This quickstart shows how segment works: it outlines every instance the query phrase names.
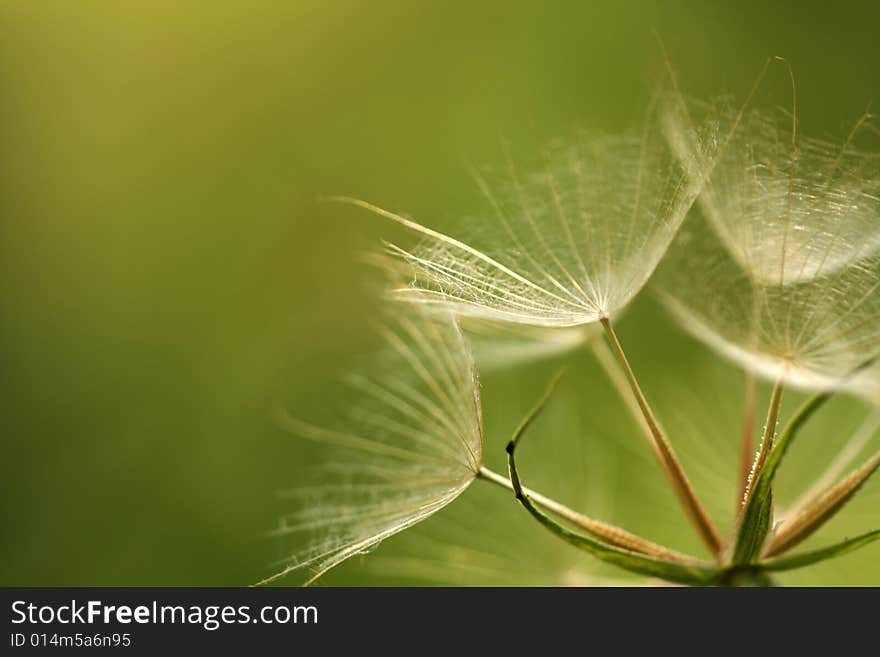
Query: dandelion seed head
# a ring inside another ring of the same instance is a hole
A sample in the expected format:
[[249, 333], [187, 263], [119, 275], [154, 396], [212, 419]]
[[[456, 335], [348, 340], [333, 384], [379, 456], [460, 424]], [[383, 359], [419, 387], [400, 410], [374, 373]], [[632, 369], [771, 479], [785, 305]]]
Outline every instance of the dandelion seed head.
[[310, 571], [309, 583], [349, 557], [370, 550], [385, 539], [425, 519], [455, 499], [471, 484], [482, 464], [482, 423], [478, 382], [470, 352], [456, 321], [450, 314], [434, 315], [411, 311], [399, 314], [383, 335], [388, 347], [375, 371], [350, 375], [348, 382], [364, 401], [347, 412], [336, 428], [325, 428], [285, 415], [281, 423], [294, 434], [318, 443], [328, 450], [327, 465], [314, 474], [314, 483], [286, 493], [298, 502], [296, 511], [282, 519], [275, 534], [291, 537], [300, 548], [285, 560], [286, 566], [276, 577], [298, 570]]

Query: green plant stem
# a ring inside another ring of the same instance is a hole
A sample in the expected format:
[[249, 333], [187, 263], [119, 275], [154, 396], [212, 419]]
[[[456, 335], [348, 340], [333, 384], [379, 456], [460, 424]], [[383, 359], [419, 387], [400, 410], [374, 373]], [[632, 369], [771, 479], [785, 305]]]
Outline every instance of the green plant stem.
[[522, 506], [543, 526], [557, 537], [591, 554], [598, 559], [616, 565], [629, 571], [662, 578], [666, 580], [685, 584], [710, 585], [717, 582], [722, 573], [717, 567], [697, 561], [684, 562], [660, 558], [619, 547], [575, 532], [554, 520], [535, 505], [529, 495], [523, 489], [516, 466], [514, 454], [519, 436], [515, 436], [507, 445], [509, 475], [515, 496]]
[[781, 378], [774, 386], [771, 396], [759, 451], [752, 465], [743, 499], [743, 504], [750, 494], [758, 477], [763, 469], [770, 452], [773, 447], [784, 388]]
[[806, 422], [824, 405], [831, 396], [831, 392], [822, 392], [808, 399], [794, 414], [780, 434], [779, 438], [770, 450], [763, 466], [750, 481], [751, 492], [747, 497], [738, 521], [733, 546], [732, 561], [735, 565], [742, 566], [752, 564], [759, 558], [772, 522], [772, 484], [778, 468], [790, 445]]
[[723, 544], [720, 535], [712, 522], [685, 473], [672, 447], [661, 428], [640, 387], [610, 321], [604, 317], [601, 322], [613, 352], [622, 369], [630, 390], [643, 417], [651, 437], [653, 446], [688, 516], [695, 527], [699, 535], [710, 551], [716, 558], [720, 556]]
[[754, 432], [756, 396], [756, 381], [754, 373], [750, 370], [746, 372], [745, 387], [745, 396], [741, 442], [739, 476], [740, 474], [737, 504], [737, 512], [741, 511], [748, 489], [751, 466], [755, 457]]
[[807, 552], [793, 555], [773, 558], [761, 562], [760, 567], [768, 571], [781, 571], [801, 568], [849, 553], [880, 539], [880, 530], [874, 530], [864, 534], [844, 540], [835, 544]]
[[[563, 505], [533, 491], [529, 492], [537, 505], [583, 530], [588, 534], [598, 539], [601, 544], [658, 559], [685, 564], [692, 564], [696, 562], [695, 558], [674, 551], [642, 538], [614, 525], [593, 519], [574, 511]], [[543, 395], [530, 411], [525, 415], [516, 428], [509, 446], [515, 445], [544, 409], [556, 388], [564, 372], [560, 370], [553, 377], [548, 384]], [[524, 494], [515, 479], [513, 470], [509, 480], [483, 466], [477, 472], [478, 476], [513, 491], [519, 499]], [[556, 524], [550, 517], [542, 515], [542, 523]]]
[[[579, 526], [590, 526], [596, 521], [581, 514], [556, 501], [528, 488], [523, 489], [537, 505]], [[514, 487], [508, 477], [482, 466], [478, 472], [478, 478], [489, 482], [514, 493]]]
[[[680, 553], [649, 541], [611, 524], [588, 517], [556, 501], [528, 488], [522, 488], [535, 504], [561, 518], [612, 545], [651, 556], [687, 563], [697, 561], [694, 557]], [[478, 478], [512, 492], [516, 491], [510, 479], [483, 466], [478, 472]]]
[[743, 587], [747, 588], [758, 587], [774, 587], [778, 585], [769, 574], [759, 567], [734, 567], [725, 572], [719, 582], [719, 586], [728, 587]]

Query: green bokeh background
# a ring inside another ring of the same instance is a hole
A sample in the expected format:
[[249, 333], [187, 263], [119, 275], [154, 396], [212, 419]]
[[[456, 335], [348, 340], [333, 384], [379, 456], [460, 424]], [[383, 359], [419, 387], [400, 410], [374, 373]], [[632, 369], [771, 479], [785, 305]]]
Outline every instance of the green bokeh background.
[[[321, 193], [363, 197], [442, 229], [479, 204], [466, 163], [499, 162], [501, 135], [522, 150], [583, 124], [620, 129], [641, 111], [663, 66], [651, 27], [661, 33], [685, 89], [697, 95], [744, 94], [768, 55], [784, 55], [796, 71], [803, 130], [840, 134], [880, 92], [878, 4], [651, 2], [297, 2], [3, 2], [0, 12], [0, 391], [2, 414], [0, 585], [240, 585], [265, 577], [290, 547], [266, 535], [289, 505], [275, 493], [296, 483], [318, 454], [273, 426], [272, 411], [281, 403], [306, 416], [334, 399], [339, 374], [378, 343], [367, 328], [378, 307], [359, 256], [384, 238], [409, 239], [399, 228], [352, 208], [314, 202]], [[531, 482], [566, 501], [682, 549], [700, 550], [644, 445], [588, 353], [569, 357], [571, 374], [524, 456]], [[476, 486], [422, 530], [389, 541], [372, 556], [355, 559], [326, 580], [336, 584], [477, 583], [586, 583], [573, 575], [588, 558], [544, 535], [502, 493]], [[626, 313], [619, 328], [638, 372], [714, 517], [727, 529], [732, 511], [743, 375], [679, 333], [647, 296]], [[505, 438], [558, 362], [484, 374], [488, 463], [501, 467]], [[865, 412], [860, 403], [839, 399], [811, 428], [782, 474], [782, 497], [794, 495]], [[784, 578], [790, 584], [880, 584], [878, 548]], [[880, 488], [875, 482], [817, 541], [877, 526]], [[456, 557], [496, 551], [512, 555], [488, 569], [456, 570]], [[777, 75], [769, 86], [772, 102], [790, 104], [786, 79]], [[603, 578], [617, 573], [584, 564]]]

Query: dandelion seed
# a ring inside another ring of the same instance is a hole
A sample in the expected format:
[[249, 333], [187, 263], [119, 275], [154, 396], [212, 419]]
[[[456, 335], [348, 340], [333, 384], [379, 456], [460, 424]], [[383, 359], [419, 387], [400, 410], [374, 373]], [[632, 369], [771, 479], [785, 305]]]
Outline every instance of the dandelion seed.
[[364, 399], [364, 404], [352, 411], [340, 429], [324, 429], [285, 415], [283, 425], [297, 435], [332, 448], [337, 459], [323, 482], [292, 492], [303, 503], [300, 509], [283, 520], [276, 533], [293, 536], [297, 543], [309, 546], [287, 559], [288, 567], [265, 582], [304, 568], [311, 572], [309, 583], [349, 557], [367, 551], [385, 539], [432, 515], [460, 495], [478, 474], [482, 463], [482, 428], [479, 388], [472, 358], [457, 323], [449, 314], [432, 316], [417, 312], [414, 317], [400, 316], [384, 336], [391, 351], [382, 362], [397, 365], [388, 376], [357, 375], [348, 380]]
[[[873, 368], [849, 378], [851, 372], [880, 353], [880, 258], [876, 253], [820, 276], [780, 284], [766, 284], [743, 269], [741, 261], [722, 249], [703, 212], [695, 212], [693, 219], [680, 235], [658, 277], [658, 293], [674, 317], [694, 336], [728, 358], [766, 378], [806, 389], [831, 389], [843, 386], [852, 391], [868, 396], [877, 394], [877, 373]], [[834, 242], [834, 234], [825, 238]]]
[[[487, 215], [471, 222], [466, 243], [405, 218], [360, 201], [350, 201], [386, 216], [422, 234], [423, 242], [411, 250], [388, 244], [388, 251], [411, 264], [414, 274], [411, 286], [399, 289], [399, 295], [422, 304], [449, 306], [462, 316], [546, 327], [563, 327], [594, 323], [619, 311], [638, 293], [659, 263], [698, 192], [702, 181], [701, 162], [708, 156], [703, 152], [684, 162], [673, 154], [653, 117], [639, 135], [590, 137], [581, 132], [575, 139], [550, 146], [537, 173], [521, 174], [510, 157], [502, 176], [477, 176], [489, 208]], [[710, 134], [692, 135], [692, 141], [709, 150], [715, 144]]]
[[877, 133], [867, 114], [859, 118], [843, 141], [821, 140], [800, 136], [795, 112], [732, 109], [724, 98], [711, 104], [690, 103], [687, 109], [671, 104], [665, 119], [672, 146], [683, 158], [693, 158], [695, 147], [688, 143], [690, 116], [702, 116], [701, 121], [714, 124], [719, 134], [727, 135], [709, 166], [712, 171], [698, 198], [698, 205], [723, 244], [756, 286], [777, 286], [801, 282], [828, 275], [874, 255], [880, 247], [880, 154], [865, 141]]

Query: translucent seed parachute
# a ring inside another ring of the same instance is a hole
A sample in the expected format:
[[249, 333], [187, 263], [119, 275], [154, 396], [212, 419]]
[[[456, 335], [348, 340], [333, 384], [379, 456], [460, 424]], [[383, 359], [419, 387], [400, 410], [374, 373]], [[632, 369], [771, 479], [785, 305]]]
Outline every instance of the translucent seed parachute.
[[[559, 328], [539, 326], [467, 316], [458, 316], [458, 322], [466, 336], [479, 371], [484, 372], [512, 367], [539, 360], [558, 356], [592, 343], [601, 331], [597, 324]], [[379, 270], [384, 278], [380, 291], [394, 298], [407, 293], [418, 272], [404, 260], [381, 253], [367, 253], [363, 259]], [[433, 310], [445, 313], [449, 310], [441, 304], [419, 304], [422, 311], [429, 312]]]
[[722, 243], [756, 285], [778, 286], [824, 276], [873, 256], [880, 247], [880, 156], [872, 139], [877, 135], [868, 115], [861, 116], [842, 140], [823, 140], [800, 135], [796, 116], [781, 110], [735, 111], [725, 98], [710, 104], [691, 102], [687, 112], [667, 113], [666, 124], [673, 145], [683, 158], [694, 158], [694, 147], [687, 141], [689, 116], [699, 116], [701, 121], [715, 124], [720, 135], [727, 135], [710, 164], [712, 171], [697, 202]]
[[[868, 396], [876, 394], [876, 372], [869, 370], [849, 379], [846, 375], [880, 352], [880, 154], [857, 146], [860, 135], [871, 127], [866, 116], [859, 120], [846, 137], [837, 142], [804, 138], [797, 130], [794, 117], [753, 109], [735, 117], [722, 101], [702, 109], [727, 137], [722, 141], [698, 202], [676, 240], [656, 282], [662, 300], [688, 331], [726, 356], [765, 377], [809, 389], [824, 389], [842, 385]], [[669, 120], [672, 136], [683, 120], [678, 116]], [[677, 151], [688, 148], [686, 139], [673, 139]]]
[[388, 537], [423, 520], [455, 499], [474, 480], [482, 464], [482, 425], [478, 382], [471, 355], [456, 321], [450, 314], [409, 313], [396, 317], [393, 326], [383, 331], [389, 351], [382, 356], [379, 374], [355, 374], [348, 380], [365, 402], [347, 411], [338, 428], [321, 428], [285, 413], [281, 424], [300, 437], [319, 443], [328, 449], [327, 464], [314, 484], [289, 492], [298, 501], [298, 509], [283, 519], [275, 533], [293, 536], [295, 544], [308, 546], [287, 558], [285, 568], [267, 581], [303, 568], [310, 572], [307, 584], [351, 556], [366, 551]]
[[483, 215], [471, 222], [463, 239], [447, 236], [412, 220], [360, 201], [347, 200], [396, 220], [420, 234], [422, 242], [412, 250], [388, 244], [388, 251], [411, 264], [414, 274], [411, 285], [398, 291], [400, 296], [425, 305], [441, 305], [469, 317], [547, 327], [567, 327], [593, 323], [622, 309], [642, 288], [663, 256], [701, 187], [706, 154], [716, 143], [711, 133], [692, 134], [690, 142], [700, 144], [700, 152], [683, 161], [670, 148], [654, 115], [640, 132], [622, 136], [578, 134], [576, 138], [549, 146], [541, 163], [524, 172], [510, 160], [503, 171], [477, 177], [488, 207]]
[[842, 386], [869, 396], [876, 385], [872, 368], [851, 378], [847, 375], [880, 352], [880, 259], [872, 258], [823, 276], [784, 285], [760, 285], [742, 269], [738, 261], [712, 243], [716, 238], [703, 217], [695, 216], [690, 226], [683, 232], [658, 277], [658, 292], [665, 305], [687, 331], [723, 355], [766, 378], [806, 389], [831, 389]]

